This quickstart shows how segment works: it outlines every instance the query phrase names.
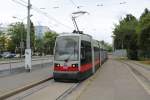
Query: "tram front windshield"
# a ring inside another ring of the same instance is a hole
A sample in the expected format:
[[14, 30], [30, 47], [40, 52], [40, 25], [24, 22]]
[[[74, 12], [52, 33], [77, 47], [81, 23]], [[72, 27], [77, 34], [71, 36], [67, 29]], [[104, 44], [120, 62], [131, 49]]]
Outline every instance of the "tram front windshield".
[[61, 36], [63, 37], [58, 37], [56, 41], [55, 54], [55, 58], [53, 59], [60, 61], [67, 61], [69, 60], [74, 61], [79, 59], [79, 37], [75, 36]]

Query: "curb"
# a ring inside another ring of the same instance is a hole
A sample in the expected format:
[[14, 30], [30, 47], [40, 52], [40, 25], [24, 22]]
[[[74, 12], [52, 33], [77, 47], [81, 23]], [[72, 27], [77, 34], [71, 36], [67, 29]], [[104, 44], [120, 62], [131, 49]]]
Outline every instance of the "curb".
[[0, 95], [0, 100], [3, 100], [16, 94], [20, 92], [24, 91], [33, 87], [40, 84], [52, 79], [53, 79], [53, 77], [49, 77], [49, 78], [44, 79], [30, 84], [23, 87], [17, 89], [9, 92], [2, 95]]

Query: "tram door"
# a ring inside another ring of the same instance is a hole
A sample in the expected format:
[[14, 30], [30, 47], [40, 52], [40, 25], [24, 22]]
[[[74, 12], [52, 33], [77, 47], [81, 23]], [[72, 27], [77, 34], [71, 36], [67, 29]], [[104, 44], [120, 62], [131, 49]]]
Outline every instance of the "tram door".
[[91, 72], [92, 74], [92, 55], [91, 42], [83, 40], [81, 40], [81, 54], [79, 55], [81, 55], [80, 59], [81, 65], [81, 70], [87, 71], [88, 73]]

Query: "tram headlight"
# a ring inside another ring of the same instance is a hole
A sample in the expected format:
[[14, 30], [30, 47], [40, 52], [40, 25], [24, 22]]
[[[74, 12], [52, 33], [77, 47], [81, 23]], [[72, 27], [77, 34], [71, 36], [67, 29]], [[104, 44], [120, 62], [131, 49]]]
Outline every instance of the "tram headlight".
[[72, 67], [78, 67], [78, 64], [72, 64]]
[[55, 63], [55, 67], [60, 67], [60, 64]]

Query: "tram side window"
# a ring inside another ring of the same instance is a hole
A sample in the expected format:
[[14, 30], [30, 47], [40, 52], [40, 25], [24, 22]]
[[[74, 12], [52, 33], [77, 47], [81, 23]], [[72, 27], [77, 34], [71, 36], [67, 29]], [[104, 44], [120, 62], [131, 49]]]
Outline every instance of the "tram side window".
[[87, 41], [81, 41], [81, 64], [91, 63], [92, 61], [92, 54], [91, 47], [91, 43]]
[[99, 60], [99, 48], [98, 47], [94, 47], [94, 60], [96, 60], [94, 61]]

